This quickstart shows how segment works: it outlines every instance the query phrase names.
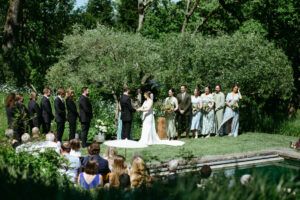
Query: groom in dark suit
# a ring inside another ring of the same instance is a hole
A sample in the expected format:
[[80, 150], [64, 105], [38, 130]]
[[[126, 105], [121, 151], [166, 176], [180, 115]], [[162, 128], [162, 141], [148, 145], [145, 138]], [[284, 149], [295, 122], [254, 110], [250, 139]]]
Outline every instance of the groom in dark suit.
[[122, 130], [122, 132], [121, 139], [128, 139], [130, 138], [130, 134], [131, 126], [133, 118], [133, 113], [137, 110], [133, 108], [131, 102], [129, 95], [130, 91], [130, 89], [127, 85], [124, 89], [124, 92], [122, 96], [120, 101], [121, 109]]
[[181, 138], [181, 134], [185, 131], [187, 136], [187, 139], [189, 139], [190, 123], [191, 111], [191, 95], [187, 93], [186, 92], [186, 87], [187, 86], [183, 85], [181, 87], [181, 93], [177, 95], [178, 105], [179, 105], [178, 114], [178, 140], [182, 139]]
[[90, 126], [91, 119], [93, 118], [92, 106], [88, 97], [89, 95], [89, 90], [87, 87], [83, 87], [81, 91], [82, 93], [79, 100], [79, 112], [80, 110], [79, 118], [81, 123], [82, 129], [81, 140], [82, 138], [82, 147], [85, 148], [86, 146], [87, 137]]
[[66, 110], [63, 98], [65, 97], [65, 90], [63, 89], [58, 89], [58, 95], [54, 102], [55, 112], [55, 120], [57, 124], [57, 138], [61, 143], [65, 127], [66, 115]]

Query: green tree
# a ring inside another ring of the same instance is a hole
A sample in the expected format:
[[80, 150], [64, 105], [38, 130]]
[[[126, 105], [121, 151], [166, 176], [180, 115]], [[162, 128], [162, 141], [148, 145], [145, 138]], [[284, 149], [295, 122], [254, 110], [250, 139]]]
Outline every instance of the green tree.
[[5, 70], [7, 70], [6, 77], [9, 81], [20, 85], [32, 83], [38, 88], [41, 89], [44, 83], [44, 77], [50, 65], [51, 65], [57, 61], [57, 56], [59, 55], [61, 46], [61, 41], [64, 35], [71, 32], [73, 23], [72, 13], [74, 2], [74, 0], [61, 1], [57, 0], [45, 1], [40, 1], [34, 0], [32, 1], [25, 1], [22, 5], [22, 14], [20, 18], [19, 31], [16, 44], [7, 53], [3, 54], [5, 63]]
[[111, 26], [113, 23], [113, 9], [112, 5], [111, 0], [89, 0], [89, 1], [87, 5], [86, 12], [96, 19], [94, 21], [100, 24], [109, 25]]
[[155, 42], [146, 39], [139, 35], [128, 33], [116, 32], [115, 30], [106, 28], [104, 26], [100, 26], [92, 30], [87, 30], [82, 33], [76, 29], [74, 35], [66, 36], [63, 43], [66, 48], [58, 63], [51, 67], [46, 77], [50, 87], [57, 88], [62, 86], [66, 88], [75, 86], [80, 87], [85, 85], [89, 85], [110, 95], [113, 100], [117, 103], [122, 92], [124, 85], [131, 85], [134, 89], [139, 89], [149, 77], [154, 76], [157, 71], [159, 56], [156, 52], [159, 51]]
[[136, 0], [120, 0], [120, 1], [117, 7], [118, 14], [117, 17], [117, 26], [121, 29], [125, 31], [135, 32], [138, 26], [138, 21], [139, 17], [138, 10], [138, 5]]

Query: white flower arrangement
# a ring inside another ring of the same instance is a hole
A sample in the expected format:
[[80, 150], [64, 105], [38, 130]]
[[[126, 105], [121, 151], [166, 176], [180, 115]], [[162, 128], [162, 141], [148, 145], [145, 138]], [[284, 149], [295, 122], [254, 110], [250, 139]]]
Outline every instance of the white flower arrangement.
[[95, 125], [95, 126], [98, 130], [99, 129], [100, 132], [103, 133], [107, 133], [107, 126], [105, 126], [104, 122], [102, 120], [98, 119], [97, 122], [98, 123], [100, 123]]

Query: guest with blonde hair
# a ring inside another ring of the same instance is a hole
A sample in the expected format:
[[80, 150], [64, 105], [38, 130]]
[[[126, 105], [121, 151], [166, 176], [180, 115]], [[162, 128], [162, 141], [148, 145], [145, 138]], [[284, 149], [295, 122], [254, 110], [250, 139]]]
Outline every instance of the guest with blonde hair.
[[116, 147], [112, 147], [108, 146], [106, 149], [105, 153], [103, 158], [107, 160], [108, 160], [110, 171], [112, 168], [112, 167], [114, 160], [115, 156], [119, 155], [118, 154], [117, 148]]
[[75, 138], [76, 129], [77, 125], [77, 119], [79, 116], [76, 105], [73, 99], [73, 98], [75, 94], [74, 90], [70, 89], [68, 89], [66, 93], [66, 99], [67, 113], [68, 111], [67, 117], [69, 124], [69, 140], [71, 140]]
[[114, 157], [114, 159], [113, 164], [111, 172], [109, 179], [110, 188], [111, 187], [119, 187], [120, 183], [119, 180], [119, 176], [123, 174], [128, 174], [128, 168], [127, 170], [126, 159], [122, 156], [118, 155]]
[[132, 161], [132, 165], [130, 171], [130, 177], [131, 187], [133, 188], [137, 188], [142, 186], [143, 185], [149, 185], [150, 181], [151, 181], [151, 177], [149, 175], [146, 170], [146, 166], [144, 161], [141, 157], [137, 157]]

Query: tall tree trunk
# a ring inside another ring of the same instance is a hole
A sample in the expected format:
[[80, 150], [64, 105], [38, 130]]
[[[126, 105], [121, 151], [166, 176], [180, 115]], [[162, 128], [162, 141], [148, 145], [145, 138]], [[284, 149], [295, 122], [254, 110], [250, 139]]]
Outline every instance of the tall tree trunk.
[[189, 8], [191, 3], [191, 0], [188, 0], [187, 3], [186, 11], [185, 16], [185, 17], [182, 28], [181, 33], [183, 34], [186, 30], [187, 25], [190, 18], [198, 5], [200, 0], [196, 0], [192, 8], [191, 7], [191, 11]]
[[18, 42], [19, 30], [20, 20], [22, 12], [22, 0], [10, 0], [10, 4], [8, 10], [6, 18], [6, 20], [4, 28], [3, 40], [2, 49], [4, 54], [5, 54], [16, 46]]
[[140, 31], [143, 25], [145, 16], [145, 8], [144, 1], [142, 0], [138, 0], [138, 8], [139, 18], [137, 32], [141, 32]]
[[141, 32], [139, 31], [141, 30], [144, 23], [145, 17], [146, 12], [150, 5], [154, 0], [150, 0], [146, 1], [142, 0], [138, 0], [138, 8], [139, 18], [137, 32]]

